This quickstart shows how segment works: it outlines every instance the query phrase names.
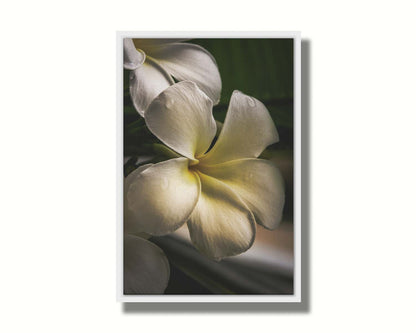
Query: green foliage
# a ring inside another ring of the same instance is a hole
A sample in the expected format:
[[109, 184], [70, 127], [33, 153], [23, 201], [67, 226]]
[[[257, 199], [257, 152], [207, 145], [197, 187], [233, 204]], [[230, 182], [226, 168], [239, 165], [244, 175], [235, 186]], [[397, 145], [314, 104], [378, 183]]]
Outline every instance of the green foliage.
[[200, 45], [209, 51], [214, 57], [218, 65], [222, 80], [223, 85], [220, 104], [228, 105], [231, 95], [234, 90], [239, 90], [262, 101], [263, 103], [274, 100], [293, 99], [293, 39], [197, 39], [189, 42]]
[[[162, 249], [168, 257], [171, 269], [171, 275], [168, 287], [165, 293], [170, 294], [203, 293], [208, 294], [293, 294], [293, 279], [292, 272], [276, 269], [272, 269], [268, 266], [263, 266], [258, 263], [238, 261], [228, 259], [218, 262], [208, 258], [199, 253], [194, 247], [177, 238], [170, 236], [152, 237], [150, 240]], [[177, 274], [178, 270], [184, 274], [186, 278]], [[196, 288], [197, 284], [201, 287]]]

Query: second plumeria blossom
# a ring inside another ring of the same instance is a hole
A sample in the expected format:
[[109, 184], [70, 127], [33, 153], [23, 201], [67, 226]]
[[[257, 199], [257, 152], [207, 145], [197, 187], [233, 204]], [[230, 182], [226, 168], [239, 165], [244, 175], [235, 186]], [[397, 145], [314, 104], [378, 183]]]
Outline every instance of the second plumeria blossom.
[[189, 43], [182, 43], [183, 40], [165, 39], [137, 39], [125, 38], [123, 42], [124, 50], [124, 68], [132, 71], [130, 77], [130, 93], [134, 105], [139, 114], [143, 116], [148, 106], [155, 97], [169, 86], [175, 83], [174, 78], [178, 81], [189, 80], [195, 82], [213, 101], [215, 105], [219, 102], [221, 87], [221, 81], [219, 71], [215, 60], [211, 54], [201, 46]]
[[133, 232], [144, 232], [154, 235], [164, 235], [174, 231], [186, 223], [193, 243], [201, 252], [212, 258], [218, 259], [239, 254], [250, 248], [254, 241], [257, 223], [269, 229], [275, 229], [281, 220], [284, 203], [284, 189], [283, 180], [279, 171], [271, 162], [257, 158], [267, 146], [278, 141], [278, 133], [266, 107], [259, 101], [238, 91], [233, 93], [223, 127], [218, 138], [213, 147], [209, 149], [216, 134], [216, 124], [212, 113], [213, 101], [192, 82], [184, 81], [171, 86], [164, 91], [151, 103], [144, 116], [148, 129], [165, 144], [179, 154], [177, 158], [141, 167], [130, 176], [127, 191], [127, 210], [130, 215], [128, 228]]

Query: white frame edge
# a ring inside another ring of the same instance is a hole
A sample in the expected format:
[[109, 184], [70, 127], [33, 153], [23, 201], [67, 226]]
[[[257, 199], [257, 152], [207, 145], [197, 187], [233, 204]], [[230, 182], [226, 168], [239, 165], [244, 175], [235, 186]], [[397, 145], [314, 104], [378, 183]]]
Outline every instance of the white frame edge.
[[[300, 32], [253, 31], [249, 32], [195, 32], [181, 31], [175, 32], [145, 32], [121, 31], [117, 33], [116, 84], [116, 104], [116, 142], [117, 146], [116, 161], [116, 190], [117, 194], [116, 227], [116, 282], [116, 297], [118, 302], [133, 303], [172, 303], [176, 302], [205, 303], [219, 302], [230, 303], [298, 303], [302, 302], [301, 293], [301, 192], [301, 36]], [[288, 295], [123, 295], [123, 288], [123, 181], [123, 93], [122, 89], [123, 85], [123, 39], [127, 37], [156, 38], [285, 38], [292, 38], [294, 42], [294, 122], [295, 128], [294, 145], [295, 149], [294, 158], [294, 275], [294, 295]]]

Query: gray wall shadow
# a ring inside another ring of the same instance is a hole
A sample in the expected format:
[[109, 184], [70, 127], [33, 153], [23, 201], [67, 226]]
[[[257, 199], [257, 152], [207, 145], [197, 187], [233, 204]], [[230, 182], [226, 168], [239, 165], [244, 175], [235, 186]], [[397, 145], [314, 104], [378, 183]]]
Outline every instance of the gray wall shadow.
[[301, 278], [302, 292], [302, 303], [122, 303], [122, 310], [124, 314], [147, 313], [243, 313], [310, 313], [310, 255], [311, 251], [310, 240], [310, 146], [311, 139], [310, 126], [310, 59], [311, 61], [310, 48], [311, 44], [310, 40], [301, 40], [301, 95], [302, 103], [301, 109], [302, 119], [301, 124], [302, 138], [301, 142], [302, 146], [302, 161], [301, 165], [302, 187], [301, 199], [302, 221], [302, 236], [301, 240], [302, 270]]

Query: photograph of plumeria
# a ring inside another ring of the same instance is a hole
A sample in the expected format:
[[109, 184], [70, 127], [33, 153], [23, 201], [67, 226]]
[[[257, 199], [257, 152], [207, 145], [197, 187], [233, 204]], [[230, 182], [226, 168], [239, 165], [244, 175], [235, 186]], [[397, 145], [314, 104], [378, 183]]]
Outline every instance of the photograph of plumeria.
[[294, 291], [294, 138], [294, 38], [229, 38], [173, 39], [123, 38], [122, 74], [123, 106], [123, 199], [122, 288], [125, 295], [292, 295]]

